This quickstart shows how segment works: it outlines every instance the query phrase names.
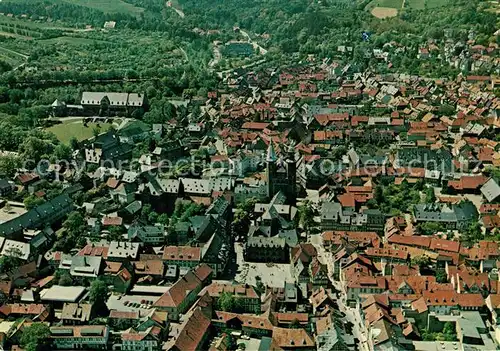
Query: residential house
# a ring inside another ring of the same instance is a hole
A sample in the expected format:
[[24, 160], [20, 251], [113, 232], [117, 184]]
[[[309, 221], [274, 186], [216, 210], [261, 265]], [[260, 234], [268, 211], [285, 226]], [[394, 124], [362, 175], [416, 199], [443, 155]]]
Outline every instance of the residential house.
[[138, 225], [131, 225], [127, 231], [128, 241], [134, 241], [153, 246], [160, 246], [165, 243], [166, 235], [164, 226]]
[[162, 345], [161, 328], [157, 326], [152, 326], [143, 331], [138, 331], [132, 328], [130, 328], [120, 333], [121, 342], [117, 345], [118, 344], [113, 345], [120, 347], [121, 350], [142, 351], [154, 351], [159, 350]]

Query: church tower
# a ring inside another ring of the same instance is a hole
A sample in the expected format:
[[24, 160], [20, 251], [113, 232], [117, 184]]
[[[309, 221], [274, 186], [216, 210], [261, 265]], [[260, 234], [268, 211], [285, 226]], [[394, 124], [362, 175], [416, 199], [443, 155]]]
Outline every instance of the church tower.
[[276, 155], [272, 141], [271, 140], [267, 151], [266, 162], [267, 187], [267, 196], [270, 200], [274, 195], [274, 183], [273, 183], [276, 171], [276, 163], [277, 159]]
[[287, 158], [286, 162], [287, 166], [287, 176], [289, 183], [289, 188], [287, 193], [290, 203], [295, 204], [296, 199], [297, 195], [297, 187], [296, 183], [297, 179], [297, 173], [295, 155], [295, 150], [293, 146], [294, 145], [290, 145], [287, 152]]

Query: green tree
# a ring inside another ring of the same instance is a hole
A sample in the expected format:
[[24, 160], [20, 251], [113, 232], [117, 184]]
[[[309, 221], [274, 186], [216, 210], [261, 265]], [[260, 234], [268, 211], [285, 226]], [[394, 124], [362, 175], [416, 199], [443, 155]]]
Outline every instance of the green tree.
[[223, 311], [228, 312], [239, 312], [241, 309], [241, 304], [240, 300], [235, 297], [235, 296], [228, 292], [224, 292], [219, 295], [218, 302], [218, 308]]
[[430, 188], [427, 188], [425, 192], [426, 197], [425, 200], [426, 203], [434, 203], [436, 200], [436, 198], [434, 190], [431, 186]]
[[21, 167], [21, 160], [18, 156], [7, 155], [5, 156], [0, 157], [0, 176], [11, 178], [16, 174], [18, 168]]
[[54, 149], [54, 156], [56, 160], [63, 161], [69, 161], [71, 157], [72, 151], [72, 149], [68, 146], [64, 144], [58, 144]]
[[43, 198], [38, 197], [34, 195], [30, 195], [24, 199], [23, 202], [27, 210], [30, 210], [44, 203], [45, 202]]
[[254, 207], [257, 202], [257, 198], [252, 198], [247, 200], [244, 202], [239, 204], [236, 208], [232, 223], [231, 224], [231, 228], [233, 235], [240, 235], [247, 234], [252, 220], [254, 216]]
[[75, 137], [71, 137], [69, 141], [70, 146], [73, 151], [78, 150], [79, 148], [79, 143], [77, 138]]
[[73, 284], [73, 280], [70, 274], [66, 272], [65, 272], [60, 276], [59, 281], [59, 285], [64, 286], [72, 286]]
[[96, 137], [101, 133], [101, 129], [100, 125], [95, 126], [92, 130], [93, 136]]
[[447, 276], [445, 271], [444, 270], [440, 270], [436, 272], [436, 281], [439, 283], [446, 283], [447, 281]]
[[52, 153], [54, 146], [50, 141], [33, 136], [30, 136], [24, 141], [20, 147], [21, 157], [25, 160], [31, 160], [37, 163], [43, 158]]
[[266, 288], [262, 281], [261, 277], [259, 276], [257, 276], [255, 277], [256, 281], [256, 287], [255, 289], [259, 296], [265, 293]]
[[32, 351], [49, 350], [49, 345], [50, 331], [49, 326], [43, 323], [35, 322], [30, 325], [23, 330], [22, 336], [20, 342], [21, 346], [28, 351]]
[[292, 329], [296, 329], [301, 327], [299, 320], [296, 318], [294, 319], [293, 319], [289, 327]]
[[113, 241], [123, 241], [123, 235], [125, 232], [124, 228], [121, 226], [112, 226], [108, 229], [109, 231], [108, 240]]
[[434, 235], [439, 232], [443, 232], [445, 229], [441, 223], [433, 222], [425, 222], [418, 225], [418, 228], [422, 235]]
[[160, 214], [157, 219], [158, 223], [159, 223], [166, 226], [169, 224], [169, 218], [167, 214], [165, 213], [161, 214]]
[[0, 257], [0, 273], [6, 273], [11, 271], [15, 268], [20, 266], [22, 264], [22, 260], [19, 258], [23, 255], [22, 254], [20, 250], [16, 248], [12, 248], [8, 253], [10, 253], [8, 255], [4, 255]]
[[430, 264], [430, 258], [427, 256], [423, 255], [419, 255], [412, 258], [411, 259], [411, 264], [414, 265], [418, 265], [420, 268], [421, 269], [428, 267]]
[[314, 218], [315, 211], [311, 203], [310, 203], [307, 199], [303, 204], [298, 207], [298, 212], [296, 216], [298, 222], [295, 223], [299, 225], [299, 226], [306, 230], [306, 233], [309, 233], [310, 229], [315, 225]]
[[89, 302], [97, 307], [96, 310], [100, 312], [99, 315], [105, 315], [107, 311], [106, 303], [108, 296], [108, 288], [105, 282], [99, 279], [93, 281], [90, 287], [89, 296]]

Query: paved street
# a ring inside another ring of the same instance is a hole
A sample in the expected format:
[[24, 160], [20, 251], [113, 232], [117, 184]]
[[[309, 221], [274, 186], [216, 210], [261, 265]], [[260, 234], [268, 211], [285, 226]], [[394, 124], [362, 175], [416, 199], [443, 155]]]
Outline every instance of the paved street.
[[240, 243], [235, 243], [236, 260], [238, 269], [235, 280], [240, 283], [244, 283], [256, 286], [257, 281], [256, 277], [260, 277], [263, 284], [267, 286], [283, 288], [286, 282], [291, 282], [292, 284], [295, 280], [292, 275], [290, 264], [263, 263], [245, 262], [243, 256], [243, 245]]
[[340, 282], [333, 280], [333, 267], [332, 254], [325, 249], [322, 242], [321, 234], [317, 234], [309, 236], [309, 241], [316, 247], [318, 254], [318, 258], [320, 262], [327, 265], [330, 280], [337, 291], [340, 291], [341, 298], [336, 300], [338, 304], [340, 311], [345, 313], [346, 315], [345, 319], [353, 324], [353, 336], [359, 340], [359, 350], [364, 351], [371, 351], [367, 339], [368, 332], [361, 318], [360, 312], [358, 308], [350, 308], [345, 305], [345, 299]]

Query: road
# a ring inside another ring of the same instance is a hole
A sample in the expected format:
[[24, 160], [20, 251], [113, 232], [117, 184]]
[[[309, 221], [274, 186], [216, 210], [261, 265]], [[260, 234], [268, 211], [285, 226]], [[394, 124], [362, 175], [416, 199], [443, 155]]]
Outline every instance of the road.
[[345, 294], [343, 293], [343, 289], [339, 281], [334, 280], [333, 275], [333, 257], [332, 253], [327, 251], [323, 246], [321, 234], [317, 234], [309, 236], [309, 241], [316, 247], [318, 254], [318, 260], [323, 264], [327, 265], [330, 280], [335, 289], [340, 292], [341, 299], [336, 299], [340, 311], [345, 313], [346, 315], [345, 319], [353, 324], [353, 336], [359, 340], [359, 344], [358, 346], [360, 351], [370, 351], [367, 337], [368, 335], [368, 331], [361, 317], [359, 308], [351, 308], [346, 306], [345, 302]]
[[171, 2], [173, 1], [167, 1], [166, 4], [166, 6], [172, 8], [181, 18], [185, 18], [185, 13], [181, 10], [173, 6], [175, 5]]
[[248, 34], [248, 33], [240, 29], [240, 33], [247, 38], [248, 42], [252, 44], [254, 48], [254, 49], [258, 49], [260, 54], [264, 55], [267, 53], [267, 49], [264, 48], [257, 43], [252, 40]]
[[3, 50], [10, 53], [21, 57], [26, 60], [30, 57], [29, 56], [25, 54], [20, 53], [16, 51], [10, 50], [12, 49], [8, 49], [4, 47], [0, 47], [0, 50]]

